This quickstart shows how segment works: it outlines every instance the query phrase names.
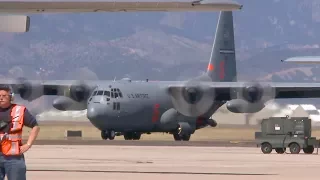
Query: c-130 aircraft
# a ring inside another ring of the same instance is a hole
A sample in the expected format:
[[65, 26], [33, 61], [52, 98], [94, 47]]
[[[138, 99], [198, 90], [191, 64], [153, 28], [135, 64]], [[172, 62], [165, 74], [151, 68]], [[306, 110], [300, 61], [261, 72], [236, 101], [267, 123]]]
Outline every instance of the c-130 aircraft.
[[233, 21], [232, 11], [222, 11], [220, 13], [214, 41], [211, 55], [206, 73], [202, 75], [186, 81], [132, 81], [128, 80], [110, 81], [78, 81], [74, 82], [68, 81], [34, 81], [22, 79], [18, 79], [10, 81], [6, 80], [0, 84], [10, 85], [16, 94], [20, 94], [21, 98], [26, 100], [31, 101], [43, 95], [56, 95], [61, 96], [54, 101], [53, 106], [60, 110], [83, 110], [87, 109], [87, 117], [94, 126], [100, 130], [102, 139], [114, 139], [117, 133], [123, 134], [126, 140], [136, 140], [140, 139], [142, 133], [161, 132], [167, 132], [173, 134], [174, 139], [188, 141], [191, 135], [198, 129], [206, 126], [210, 124], [214, 126], [216, 122], [210, 118], [225, 102], [228, 110], [235, 113], [254, 113], [260, 111], [265, 105], [267, 101], [278, 98], [314, 98], [320, 96], [320, 83], [287, 83], [257, 82], [237, 82], [236, 60], [235, 53]]

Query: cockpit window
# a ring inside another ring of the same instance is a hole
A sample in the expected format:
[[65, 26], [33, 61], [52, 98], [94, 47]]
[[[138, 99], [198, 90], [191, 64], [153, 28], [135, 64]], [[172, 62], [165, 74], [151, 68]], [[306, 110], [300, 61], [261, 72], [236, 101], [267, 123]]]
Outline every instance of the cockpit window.
[[98, 91], [97, 95], [103, 95], [103, 91]]
[[112, 88], [111, 91], [111, 98], [118, 98], [118, 97], [122, 98], [123, 96], [119, 88]]
[[93, 94], [94, 97], [97, 93], [97, 91], [94, 91]]
[[108, 97], [110, 97], [110, 91], [104, 91], [104, 95]]

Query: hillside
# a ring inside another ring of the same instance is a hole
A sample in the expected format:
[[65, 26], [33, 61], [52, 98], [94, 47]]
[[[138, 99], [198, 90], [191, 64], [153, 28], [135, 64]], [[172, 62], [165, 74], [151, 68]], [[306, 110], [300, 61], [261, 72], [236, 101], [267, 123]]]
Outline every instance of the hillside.
[[[30, 79], [117, 79], [128, 77], [134, 79], [181, 80], [204, 73], [209, 58], [217, 21], [218, 12], [206, 13], [184, 12], [178, 13], [144, 12], [142, 13], [99, 13], [31, 15], [31, 27], [30, 32], [23, 34], [14, 34], [4, 33], [0, 34], [0, 61], [2, 65], [0, 69], [1, 77], [25, 76]], [[285, 0], [263, 1], [239, 0], [244, 6], [243, 10], [234, 12], [235, 33], [238, 65], [239, 80], [259, 80], [311, 82], [318, 81], [319, 69], [314, 65], [301, 65], [280, 63], [280, 60], [288, 57], [300, 55], [320, 55], [319, 47], [320, 15], [320, 1], [314, 0]]]

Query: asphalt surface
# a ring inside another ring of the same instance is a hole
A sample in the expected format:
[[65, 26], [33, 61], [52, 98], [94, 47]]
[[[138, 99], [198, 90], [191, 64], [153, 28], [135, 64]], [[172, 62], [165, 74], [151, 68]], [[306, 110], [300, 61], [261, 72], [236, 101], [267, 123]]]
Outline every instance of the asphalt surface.
[[137, 140], [134, 141], [132, 140], [125, 141], [127, 140], [89, 140], [73, 139], [69, 139], [67, 140], [36, 140], [34, 144], [37, 145], [88, 145], [115, 146], [187, 146], [208, 147], [256, 147], [256, 146], [255, 142], [251, 141], [165, 141]]

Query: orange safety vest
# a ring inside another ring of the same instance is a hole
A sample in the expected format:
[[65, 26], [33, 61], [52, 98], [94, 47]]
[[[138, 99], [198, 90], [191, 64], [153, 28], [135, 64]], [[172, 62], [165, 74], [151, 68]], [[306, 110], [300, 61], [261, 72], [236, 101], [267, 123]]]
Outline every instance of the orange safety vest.
[[1, 152], [5, 155], [20, 155], [20, 147], [22, 144], [22, 132], [24, 120], [24, 114], [26, 107], [21, 105], [13, 104], [13, 106], [11, 110], [11, 118], [12, 116], [11, 123], [11, 127], [8, 134], [6, 134], [2, 132], [0, 132], [1, 148]]

